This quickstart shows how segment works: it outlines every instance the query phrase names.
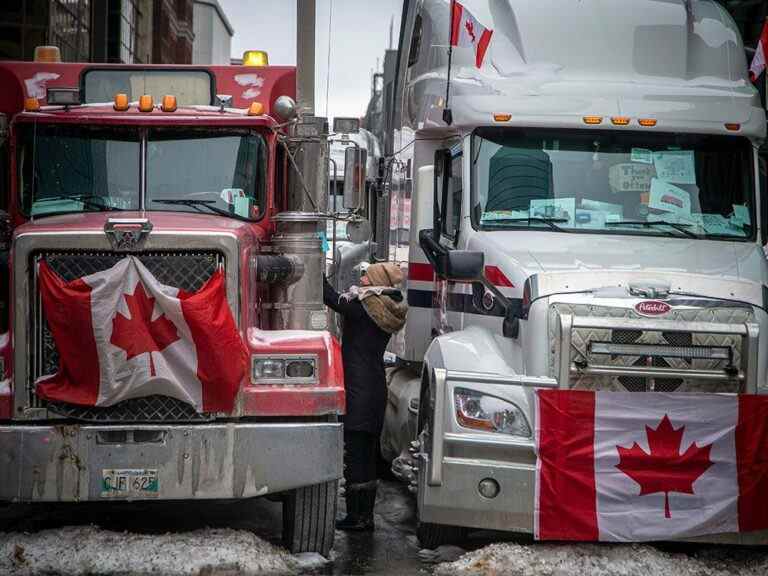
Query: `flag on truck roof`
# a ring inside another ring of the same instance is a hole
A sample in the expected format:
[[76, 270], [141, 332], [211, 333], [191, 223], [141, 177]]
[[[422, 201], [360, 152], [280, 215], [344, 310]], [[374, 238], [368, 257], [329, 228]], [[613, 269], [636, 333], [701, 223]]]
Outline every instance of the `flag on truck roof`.
[[537, 453], [535, 512], [535, 535], [540, 540], [652, 541], [768, 529], [768, 416], [768, 396], [670, 393], [634, 393], [555, 390], [538, 390], [537, 395], [536, 441]]
[[88, 406], [110, 406], [127, 399], [156, 395], [172, 397], [192, 405], [199, 412], [232, 412], [236, 394], [246, 371], [246, 352], [227, 302], [223, 273], [218, 269], [197, 292], [189, 293], [160, 283], [137, 258], [130, 256], [121, 260], [110, 269], [67, 282], [60, 278], [44, 260], [40, 265], [39, 280], [44, 312], [59, 352], [60, 364], [57, 374], [37, 380], [37, 395], [48, 400]]
[[452, 12], [450, 42], [452, 46], [472, 48], [475, 52], [476, 66], [481, 67], [489, 44], [494, 31], [484, 27], [474, 16], [471, 12], [464, 7], [461, 3], [454, 1], [452, 4]]
[[749, 72], [752, 82], [756, 82], [757, 80], [765, 70], [768, 59], [767, 53], [768, 49], [768, 19], [766, 19], [756, 51], [751, 64]]

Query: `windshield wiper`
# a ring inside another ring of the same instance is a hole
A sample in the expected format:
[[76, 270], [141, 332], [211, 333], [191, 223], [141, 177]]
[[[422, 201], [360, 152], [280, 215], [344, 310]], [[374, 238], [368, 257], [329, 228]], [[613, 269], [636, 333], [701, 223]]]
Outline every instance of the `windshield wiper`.
[[[123, 211], [125, 209], [108, 205], [104, 203], [105, 197], [96, 195], [58, 195], [54, 196], [48, 196], [41, 198], [34, 199], [33, 204], [37, 203], [53, 201], [69, 200], [82, 203], [85, 206], [97, 209], [100, 211]], [[97, 198], [100, 202], [96, 202]]]
[[497, 223], [515, 223], [526, 222], [530, 224], [531, 222], [542, 223], [554, 230], [564, 232], [562, 231], [567, 231], [555, 223], [568, 223], [570, 219], [563, 218], [527, 217], [529, 218], [495, 218], [482, 222], [482, 225], [494, 224]]
[[693, 224], [678, 223], [665, 221], [619, 221], [617, 222], [606, 222], [605, 226], [615, 226], [636, 225], [648, 228], [662, 225], [670, 227], [680, 232], [686, 236], [697, 240], [700, 237], [686, 228], [693, 227]]
[[215, 207], [216, 201], [212, 200], [182, 199], [152, 199], [152, 202], [173, 205], [181, 205], [191, 207], [199, 212], [204, 213], [201, 207], [207, 208], [212, 213], [226, 217], [234, 218], [242, 221], [251, 222], [249, 218], [233, 213], [227, 211], [216, 206]]

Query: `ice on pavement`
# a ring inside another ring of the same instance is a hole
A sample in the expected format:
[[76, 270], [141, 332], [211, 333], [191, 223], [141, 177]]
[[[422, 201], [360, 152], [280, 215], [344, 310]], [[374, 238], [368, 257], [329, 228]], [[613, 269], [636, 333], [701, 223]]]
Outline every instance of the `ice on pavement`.
[[84, 526], [41, 531], [33, 534], [21, 533], [0, 533], [0, 574], [11, 576], [27, 576], [65, 574], [69, 576], [110, 575], [218, 576], [277, 575], [297, 574], [300, 565], [290, 554], [247, 531], [227, 529], [206, 529], [185, 533], [159, 534], [143, 534], [112, 532], [92, 526]]
[[698, 547], [692, 553], [670, 552], [648, 545], [533, 544], [500, 543], [491, 545], [465, 555], [455, 562], [440, 564], [435, 571], [435, 576], [652, 576], [662, 575], [691, 576], [765, 576], [768, 572], [768, 551], [733, 547]]

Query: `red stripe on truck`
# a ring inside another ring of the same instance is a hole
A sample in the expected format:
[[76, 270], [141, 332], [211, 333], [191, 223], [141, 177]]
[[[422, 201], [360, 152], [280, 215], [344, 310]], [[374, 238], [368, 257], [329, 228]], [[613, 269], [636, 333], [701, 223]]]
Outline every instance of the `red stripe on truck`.
[[[427, 263], [410, 262], [408, 270], [408, 279], [414, 281], [433, 282], [435, 278], [434, 270], [431, 264]], [[491, 284], [497, 287], [508, 288], [513, 288], [514, 284], [510, 281], [499, 267], [493, 265], [485, 266], [485, 275]]]

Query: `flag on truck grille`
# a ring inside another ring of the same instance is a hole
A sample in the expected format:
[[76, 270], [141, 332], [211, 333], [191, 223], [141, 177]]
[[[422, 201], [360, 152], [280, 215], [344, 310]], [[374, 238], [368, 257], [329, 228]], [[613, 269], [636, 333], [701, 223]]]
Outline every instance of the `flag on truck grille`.
[[768, 529], [768, 396], [665, 393], [630, 393], [542, 390], [537, 391], [536, 437], [537, 457], [535, 511], [535, 535], [542, 540], [649, 541]]
[[223, 273], [218, 269], [196, 293], [189, 293], [160, 283], [136, 257], [126, 257], [109, 269], [68, 282], [61, 279], [44, 261], [40, 263], [39, 282], [44, 312], [60, 355], [59, 372], [37, 380], [36, 394], [44, 399], [80, 405], [110, 406], [127, 399], [156, 395], [172, 397], [189, 403], [199, 412], [231, 412], [237, 391], [246, 371], [247, 355], [226, 299]]
[[459, 2], [453, 1], [452, 6], [451, 33], [450, 40], [452, 46], [472, 48], [474, 50], [477, 68], [481, 67], [489, 44], [493, 33], [493, 31], [486, 28]]

